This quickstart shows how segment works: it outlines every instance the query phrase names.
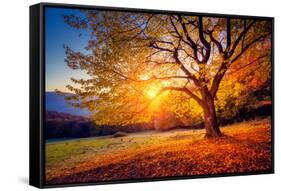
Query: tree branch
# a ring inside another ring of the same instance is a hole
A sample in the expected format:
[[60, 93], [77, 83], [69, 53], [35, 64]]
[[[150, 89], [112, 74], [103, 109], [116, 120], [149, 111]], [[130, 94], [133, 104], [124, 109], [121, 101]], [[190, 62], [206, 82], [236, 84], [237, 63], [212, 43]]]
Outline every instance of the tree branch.
[[182, 35], [180, 33], [177, 28], [172, 19], [172, 16], [170, 16], [169, 19], [171, 24], [173, 28], [175, 33], [176, 33], [178, 38], [184, 42], [189, 46], [191, 47], [192, 45], [190, 43], [183, 39]]
[[231, 22], [230, 18], [227, 18], [227, 35], [226, 33], [227, 37], [227, 45], [226, 50], [228, 51], [230, 49], [231, 43]]
[[239, 35], [237, 39], [235, 41], [228, 55], [228, 58], [230, 58], [234, 53], [239, 43], [243, 37], [244, 35], [245, 37], [247, 33], [250, 29], [256, 22], [257, 21], [252, 21]]
[[224, 53], [223, 48], [221, 43], [215, 39], [212, 33], [213, 33], [213, 31], [209, 31], [208, 34], [209, 35], [211, 40], [217, 47], [219, 51], [219, 53], [222, 53], [220, 54]]
[[227, 62], [223, 62], [220, 67], [213, 80], [210, 90], [211, 96], [214, 98], [216, 94], [219, 87], [219, 85], [224, 75], [227, 70]]
[[232, 72], [228, 74], [231, 74], [236, 73], [238, 71], [244, 68], [245, 68], [250, 65], [258, 61], [259, 60], [268, 56], [268, 54], [266, 54], [264, 55], [259, 57], [253, 60], [247, 64], [238, 68], [234, 71], [230, 71]]
[[192, 98], [200, 105], [202, 105], [203, 104], [201, 98], [199, 97], [187, 88], [185, 87], [165, 87], [160, 90], [162, 91], [168, 91], [166, 90], [179, 91], [187, 93], [191, 98]]
[[187, 44], [193, 49], [193, 53], [194, 57], [195, 58], [197, 63], [201, 63], [200, 62], [198, 58], [197, 51], [197, 44], [193, 41], [189, 35], [186, 27], [181, 16], [178, 16], [178, 18], [182, 27], [183, 30], [186, 38], [188, 42]]
[[189, 79], [192, 77], [186, 76], [182, 76], [178, 75], [170, 76], [161, 77], [153, 76], [147, 79], [140, 80], [138, 79], [131, 78], [115, 70], [110, 70], [114, 73], [118, 75], [127, 80], [133, 81], [136, 82], [144, 82], [156, 80], [162, 80], [177, 79]]
[[152, 41], [149, 46], [156, 49], [163, 51], [169, 52], [173, 53], [173, 50], [166, 48], [165, 48], [158, 46], [159, 45], [155, 42], [157, 41]]
[[181, 65], [181, 69], [187, 76], [188, 77], [192, 80], [197, 87], [201, 86], [200, 85], [198, 80], [189, 70], [185, 68], [184, 64], [182, 63], [178, 57], [178, 55], [177, 48], [174, 52], [174, 55], [173, 56], [176, 62]]
[[231, 60], [231, 63], [235, 62], [241, 55], [243, 55], [244, 52], [254, 44], [262, 39], [266, 38], [265, 37], [264, 35], [261, 35], [255, 39], [245, 46], [243, 50], [241, 47], [241, 52], [237, 55], [236, 56], [236, 57]]
[[[148, 104], [146, 104], [143, 108], [138, 111], [133, 112], [134, 114], [138, 114], [144, 111], [156, 98], [166, 91], [180, 91], [185, 93], [195, 100], [199, 105], [202, 105], [203, 103], [200, 97], [199, 97], [190, 91], [188, 88], [184, 87], [164, 87], [160, 90], [159, 90], [155, 97], [150, 100]], [[130, 113], [132, 113], [131, 111]]]

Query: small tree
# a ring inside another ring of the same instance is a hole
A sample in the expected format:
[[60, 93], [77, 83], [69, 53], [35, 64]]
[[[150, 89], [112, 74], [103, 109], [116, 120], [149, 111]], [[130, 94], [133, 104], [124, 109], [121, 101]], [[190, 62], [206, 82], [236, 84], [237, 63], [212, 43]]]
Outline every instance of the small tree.
[[[125, 124], [145, 121], [149, 119], [150, 110], [146, 109], [154, 103], [159, 107], [175, 97], [180, 97], [177, 101], [183, 111], [182, 105], [192, 98], [202, 110], [207, 137], [216, 137], [221, 135], [217, 120], [215, 102], [222, 79], [227, 75], [234, 76], [240, 74], [253, 75], [249, 67], [255, 68], [260, 67], [266, 68], [270, 67], [271, 36], [271, 24], [270, 20], [222, 18], [195, 16], [169, 15], [117, 12], [95, 11], [84, 11], [86, 17], [82, 18], [71, 15], [64, 16], [66, 22], [71, 26], [81, 29], [87, 29], [91, 36], [86, 47], [87, 53], [76, 52], [66, 45], [66, 62], [70, 68], [83, 70], [89, 75], [88, 79], [72, 79], [78, 86], [67, 85], [68, 89], [75, 94], [66, 98], [70, 100], [80, 100], [74, 106], [87, 108], [94, 113], [92, 118], [99, 123], [106, 123]], [[228, 80], [237, 79], [228, 76]]]

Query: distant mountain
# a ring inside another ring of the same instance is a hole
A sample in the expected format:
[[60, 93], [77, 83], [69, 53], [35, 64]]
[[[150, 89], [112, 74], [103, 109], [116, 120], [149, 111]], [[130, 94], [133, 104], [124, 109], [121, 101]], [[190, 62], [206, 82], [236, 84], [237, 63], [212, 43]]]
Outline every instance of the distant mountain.
[[46, 92], [45, 97], [45, 106], [47, 111], [55, 111], [59, 112], [68, 113], [73, 115], [80, 116], [88, 117], [90, 114], [88, 110], [87, 109], [83, 109], [75, 108], [68, 104], [67, 103], [63, 96], [56, 94], [58, 93], [52, 92]]
[[77, 121], [84, 122], [82, 121], [86, 122], [90, 121], [90, 118], [85, 117], [83, 116], [79, 116], [67, 113], [54, 111], [47, 110], [45, 114], [46, 114], [45, 116], [47, 121], [61, 121], [59, 120], [66, 121]]

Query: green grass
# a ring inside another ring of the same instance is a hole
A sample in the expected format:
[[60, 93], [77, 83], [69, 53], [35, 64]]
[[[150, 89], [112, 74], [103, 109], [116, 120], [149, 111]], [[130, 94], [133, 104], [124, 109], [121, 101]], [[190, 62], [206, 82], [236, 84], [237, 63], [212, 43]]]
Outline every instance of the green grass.
[[84, 153], [93, 151], [94, 152], [102, 149], [102, 148], [107, 146], [110, 142], [108, 139], [99, 139], [93, 138], [91, 139], [80, 139], [63, 141], [48, 143], [46, 145], [46, 162], [47, 166], [52, 165], [65, 160], [69, 158], [70, 157], [74, 157], [78, 155], [84, 154]]
[[85, 138], [46, 143], [46, 163], [47, 167], [55, 165], [60, 162], [63, 162], [68, 159], [72, 159], [80, 156], [92, 154], [97, 155], [103, 155], [109, 152], [117, 151], [124, 148], [129, 149], [136, 149], [141, 148], [147, 145], [154, 145], [159, 144], [167, 139], [172, 135], [176, 135], [180, 130], [174, 130], [176, 131], [164, 132], [150, 132], [131, 134], [127, 136], [123, 137], [114, 138], [110, 136], [103, 137]]

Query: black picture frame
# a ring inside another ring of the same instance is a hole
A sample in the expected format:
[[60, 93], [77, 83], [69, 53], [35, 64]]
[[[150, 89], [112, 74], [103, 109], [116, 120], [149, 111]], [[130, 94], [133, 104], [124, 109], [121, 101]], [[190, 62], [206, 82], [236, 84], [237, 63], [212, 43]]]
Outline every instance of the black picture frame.
[[[177, 11], [162, 10], [142, 9], [114, 7], [109, 7], [86, 5], [60, 4], [52, 3], [40, 3], [35, 5], [30, 6], [30, 76], [30, 133], [29, 146], [30, 150], [29, 155], [29, 181], [30, 185], [40, 188], [47, 188], [73, 186], [94, 185], [104, 184], [123, 183], [170, 180], [185, 179], [202, 178], [217, 177], [236, 176], [274, 173], [274, 17], [266, 17], [242, 15], [221, 14], [211, 13], [201, 13]], [[271, 74], [272, 78], [272, 97], [271, 134], [272, 148], [271, 152], [272, 170], [255, 173], [250, 172], [243, 173], [213, 174], [185, 176], [171, 177], [154, 178], [125, 180], [109, 181], [89, 183], [78, 183], [70, 184], [48, 185], [45, 184], [45, 137], [44, 132], [45, 110], [45, 32], [45, 8], [49, 7], [57, 8], [84, 9], [89, 9], [111, 11], [119, 11], [143, 13], [174, 14], [197, 16], [226, 17], [235, 18], [242, 18], [268, 20], [272, 22], [272, 37], [271, 48], [272, 52], [271, 56], [272, 66]]]

